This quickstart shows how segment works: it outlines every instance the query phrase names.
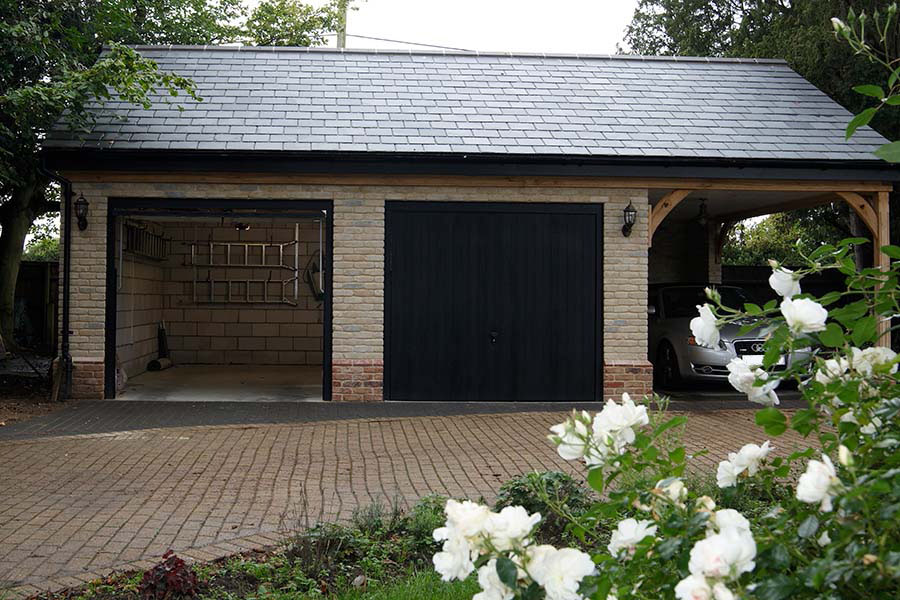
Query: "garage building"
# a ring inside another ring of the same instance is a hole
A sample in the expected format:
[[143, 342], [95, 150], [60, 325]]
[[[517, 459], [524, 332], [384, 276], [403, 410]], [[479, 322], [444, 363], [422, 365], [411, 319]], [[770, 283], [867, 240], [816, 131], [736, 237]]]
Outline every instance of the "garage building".
[[[779, 61], [364, 51], [284, 48], [139, 47], [162, 68], [193, 79], [203, 102], [160, 100], [149, 110], [114, 101], [96, 109], [96, 126], [85, 136], [60, 125], [47, 136], [47, 165], [60, 175], [66, 195], [62, 349], [70, 397], [279, 400], [581, 401], [652, 390], [652, 369], [647, 359], [647, 282], [721, 280], [719, 251], [726, 228], [740, 218], [836, 201], [848, 202], [879, 241], [887, 243], [888, 195], [898, 174], [870, 154], [884, 139], [865, 127], [847, 142], [842, 133], [851, 115]], [[175, 367], [159, 372], [145, 372], [160, 350], [162, 340]]]

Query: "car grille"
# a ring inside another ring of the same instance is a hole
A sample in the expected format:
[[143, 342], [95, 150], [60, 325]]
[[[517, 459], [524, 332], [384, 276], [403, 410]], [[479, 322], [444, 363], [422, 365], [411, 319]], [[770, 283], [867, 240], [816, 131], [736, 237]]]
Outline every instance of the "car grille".
[[738, 356], [751, 355], [759, 355], [764, 354], [763, 344], [764, 346], [764, 340], [738, 340], [733, 342], [736, 353]]

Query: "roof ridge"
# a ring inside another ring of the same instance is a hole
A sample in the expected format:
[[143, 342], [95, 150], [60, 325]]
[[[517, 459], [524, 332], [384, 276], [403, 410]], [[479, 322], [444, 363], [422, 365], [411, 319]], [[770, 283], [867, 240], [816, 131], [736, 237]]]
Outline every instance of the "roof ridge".
[[625, 60], [640, 61], [757, 64], [788, 64], [784, 59], [770, 58], [679, 56], [634, 55], [622, 54], [535, 53], [519, 52], [489, 51], [410, 50], [392, 49], [342, 49], [322, 47], [274, 46], [185, 45], [131, 45], [134, 50], [198, 51], [248, 52], [347, 54], [452, 56], [524, 58], [609, 60]]

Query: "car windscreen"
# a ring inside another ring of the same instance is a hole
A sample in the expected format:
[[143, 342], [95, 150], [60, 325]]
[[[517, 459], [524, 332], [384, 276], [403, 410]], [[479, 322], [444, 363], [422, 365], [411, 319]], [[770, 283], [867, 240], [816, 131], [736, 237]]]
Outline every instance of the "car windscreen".
[[[697, 316], [697, 306], [709, 302], [703, 286], [686, 286], [682, 287], [665, 288], [661, 293], [665, 318], [680, 318]], [[718, 287], [717, 289], [721, 295], [723, 305], [735, 308], [742, 308], [744, 304], [752, 301], [743, 289], [734, 287]]]

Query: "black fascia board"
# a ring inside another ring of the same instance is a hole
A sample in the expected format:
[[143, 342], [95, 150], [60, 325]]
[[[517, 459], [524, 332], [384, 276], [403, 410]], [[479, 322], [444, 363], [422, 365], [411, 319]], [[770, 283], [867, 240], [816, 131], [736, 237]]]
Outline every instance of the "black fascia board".
[[868, 161], [847, 160], [831, 161], [752, 159], [637, 157], [605, 157], [554, 155], [332, 152], [166, 150], [107, 150], [83, 149], [48, 149], [44, 151], [48, 166], [59, 171], [198, 172], [254, 172], [302, 174], [524, 176], [575, 177], [646, 177], [659, 178], [853, 180], [900, 181], [900, 167], [876, 160]]

